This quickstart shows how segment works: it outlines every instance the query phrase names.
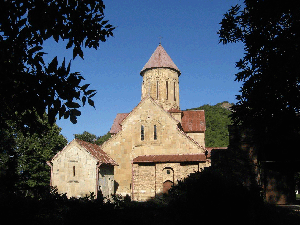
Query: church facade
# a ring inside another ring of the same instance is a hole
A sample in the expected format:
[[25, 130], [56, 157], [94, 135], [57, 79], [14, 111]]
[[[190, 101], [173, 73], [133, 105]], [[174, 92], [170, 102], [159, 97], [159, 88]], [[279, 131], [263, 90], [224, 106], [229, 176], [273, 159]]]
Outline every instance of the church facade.
[[187, 111], [180, 110], [179, 99], [179, 77], [182, 74], [160, 43], [139, 74], [143, 77], [142, 86], [141, 102], [129, 113], [123, 113], [117, 114], [110, 131], [113, 136], [100, 147], [119, 164], [114, 170], [115, 188], [117, 194], [126, 195], [130, 195], [133, 200], [142, 201], [146, 200], [167, 192], [169, 188], [179, 180], [187, 176], [192, 172], [199, 171], [205, 167], [211, 166], [206, 156], [205, 141], [205, 115], [203, 110]]

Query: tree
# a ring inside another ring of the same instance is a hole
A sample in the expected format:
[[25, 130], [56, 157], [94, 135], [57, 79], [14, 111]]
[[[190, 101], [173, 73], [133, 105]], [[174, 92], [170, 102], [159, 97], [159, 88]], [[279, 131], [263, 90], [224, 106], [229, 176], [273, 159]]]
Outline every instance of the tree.
[[49, 123], [54, 123], [55, 117], [69, 119], [75, 124], [80, 113], [79, 108], [87, 102], [94, 107], [92, 98], [97, 91], [88, 89], [89, 84], [80, 84], [84, 78], [77, 72], [71, 73], [71, 63], [64, 59], [60, 64], [56, 56], [47, 66], [44, 61], [43, 42], [51, 37], [57, 42], [64, 40], [66, 44], [66, 49], [72, 49], [74, 60], [78, 55], [83, 59], [83, 47], [98, 49], [100, 41], [105, 42], [107, 38], [113, 35], [114, 27], [104, 20], [104, 5], [102, 0], [34, 0], [30, 1], [24, 0], [1, 0], [0, 15], [0, 66], [2, 75], [0, 81], [0, 127], [7, 126], [6, 121], [13, 121], [20, 129], [37, 127], [38, 117], [42, 117], [46, 110], [48, 114]]
[[[234, 123], [244, 126], [246, 128], [251, 128], [254, 134], [255, 142], [259, 150], [259, 158], [271, 160], [274, 157], [284, 159], [291, 154], [296, 152], [296, 142], [300, 139], [299, 135], [300, 127], [300, 67], [298, 66], [300, 59], [300, 2], [289, 0], [284, 2], [267, 0], [244, 0], [245, 6], [243, 10], [240, 5], [233, 6], [224, 16], [219, 32], [220, 40], [223, 44], [234, 43], [239, 41], [244, 44], [245, 54], [241, 60], [236, 63], [236, 67], [241, 71], [236, 74], [236, 80], [244, 83], [237, 98], [238, 102], [233, 108], [234, 111], [233, 116]], [[283, 149], [285, 149], [285, 158], [282, 154]]]
[[86, 131], [85, 131], [81, 134], [74, 134], [75, 139], [79, 139], [87, 142], [94, 143], [95, 143], [96, 139], [96, 135], [90, 133]]
[[74, 134], [74, 136], [77, 140], [78, 139], [95, 144], [100, 145], [101, 145], [107, 140], [111, 137], [111, 135], [108, 131], [104, 136], [98, 136], [97, 138], [97, 136], [86, 131], [85, 131], [81, 134]]
[[50, 159], [67, 144], [67, 140], [60, 134], [61, 129], [55, 124], [49, 125], [47, 117], [44, 113], [44, 117], [39, 119], [39, 123], [42, 123], [46, 128], [42, 132], [33, 134], [28, 132], [26, 133], [17, 130], [12, 122], [8, 130], [2, 130], [1, 134], [4, 134], [8, 137], [2, 142], [6, 142], [6, 148], [2, 150], [1, 159], [3, 163], [1, 169], [4, 173], [1, 178], [5, 182], [4, 186], [11, 192], [21, 191], [23, 193], [36, 195], [37, 194], [46, 187], [49, 187], [50, 177], [49, 166], [45, 163]]
[[105, 135], [101, 136], [98, 137], [95, 143], [98, 145], [101, 145], [111, 137], [110, 131], [109, 133], [108, 131]]

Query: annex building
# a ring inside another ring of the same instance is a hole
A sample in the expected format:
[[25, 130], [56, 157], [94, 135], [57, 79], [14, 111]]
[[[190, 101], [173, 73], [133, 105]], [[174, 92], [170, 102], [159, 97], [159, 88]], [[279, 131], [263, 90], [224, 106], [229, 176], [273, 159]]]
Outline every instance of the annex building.
[[[143, 201], [167, 192], [179, 180], [194, 172], [210, 166], [210, 162], [207, 158], [207, 152], [205, 148], [205, 133], [206, 127], [204, 110], [181, 111], [179, 101], [179, 78], [181, 73], [160, 43], [139, 74], [143, 77], [142, 83], [141, 100], [131, 112], [117, 114], [110, 131], [113, 136], [97, 149], [106, 159], [95, 157], [96, 153], [89, 151], [86, 143], [80, 142], [78, 147], [78, 139], [74, 143], [76, 154], [91, 155], [91, 163], [78, 167], [74, 159], [68, 158], [66, 153], [63, 157], [58, 155], [52, 159], [53, 169], [52, 184], [60, 184], [58, 190], [62, 193], [64, 184], [68, 186], [69, 190], [76, 190], [82, 194], [87, 192], [90, 186], [90, 192], [97, 190], [109, 190], [104, 193], [111, 193], [111, 187], [114, 193], [124, 195], [130, 195], [132, 200]], [[76, 179], [77, 183], [67, 180], [70, 178], [74, 179], [80, 172], [92, 169], [90, 185], [84, 184], [84, 179]], [[113, 186], [103, 187], [103, 185], [108, 185], [107, 178], [104, 179], [104, 172], [101, 173], [101, 166], [112, 174], [109, 182], [113, 182]], [[67, 169], [56, 171], [54, 167], [58, 159], [64, 162]], [[73, 147], [69, 146], [66, 151], [73, 157], [71, 153]], [[80, 187], [85, 188], [85, 191], [80, 192]], [[78, 163], [81, 160], [76, 155]], [[75, 173], [73, 168], [79, 168]], [[77, 185], [77, 189], [71, 186]], [[68, 175], [62, 173], [70, 173]]]

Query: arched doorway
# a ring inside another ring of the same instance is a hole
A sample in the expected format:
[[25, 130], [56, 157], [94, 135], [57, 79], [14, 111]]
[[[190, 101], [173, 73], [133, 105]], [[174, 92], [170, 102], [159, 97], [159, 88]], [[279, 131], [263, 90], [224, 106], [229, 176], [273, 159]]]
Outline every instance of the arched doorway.
[[163, 193], [166, 194], [167, 194], [169, 190], [174, 184], [174, 172], [173, 168], [169, 167], [165, 167], [162, 172], [163, 176]]
[[168, 180], [164, 182], [163, 185], [163, 192], [164, 194], [168, 194], [169, 189], [173, 186], [173, 182], [169, 180]]

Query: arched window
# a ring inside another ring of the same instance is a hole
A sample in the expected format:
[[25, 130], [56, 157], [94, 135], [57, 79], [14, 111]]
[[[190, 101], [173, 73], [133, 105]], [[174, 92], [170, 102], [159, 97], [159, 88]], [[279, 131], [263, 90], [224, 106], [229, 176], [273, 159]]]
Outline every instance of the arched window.
[[144, 140], [144, 127], [145, 126], [141, 125], [141, 140]]
[[162, 171], [163, 185], [163, 193], [168, 193], [168, 190], [173, 186], [174, 182], [174, 172], [173, 168], [169, 167], [165, 167]]
[[168, 100], [168, 81], [166, 81], [166, 100]]
[[159, 81], [157, 81], [156, 90], [156, 99], [158, 99], [159, 91]]
[[158, 126], [154, 125], [154, 140], [157, 140], [157, 127]]
[[176, 90], [176, 86], [175, 88], [176, 84], [174, 81], [174, 101], [176, 101], [176, 93], [175, 95], [176, 91], [175, 93]]

